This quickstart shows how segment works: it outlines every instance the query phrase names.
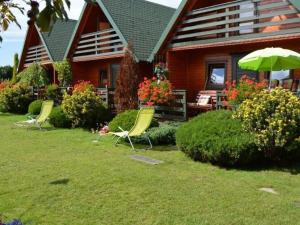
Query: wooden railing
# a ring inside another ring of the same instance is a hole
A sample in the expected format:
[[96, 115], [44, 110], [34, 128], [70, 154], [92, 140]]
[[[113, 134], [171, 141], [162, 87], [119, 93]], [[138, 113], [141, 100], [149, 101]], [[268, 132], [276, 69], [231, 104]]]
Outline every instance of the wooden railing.
[[300, 12], [286, 0], [276, 0], [272, 1], [262, 0], [241, 0], [232, 2], [194, 10], [189, 12], [179, 27], [170, 47], [178, 47], [197, 44], [203, 44], [228, 41], [266, 37], [280, 35], [300, 33]]
[[74, 61], [93, 56], [106, 56], [114, 54], [120, 54], [124, 52], [124, 45], [122, 41], [119, 36], [114, 29], [109, 29], [101, 31], [92, 33], [83, 34], [80, 39], [78, 45], [74, 54]]
[[46, 49], [44, 45], [39, 45], [37, 46], [33, 46], [29, 48], [28, 49], [25, 60], [25, 65], [27, 65], [31, 64], [35, 62], [49, 61], [50, 59]]
[[[187, 91], [185, 90], [175, 90], [173, 91], [174, 99], [169, 105], [163, 106], [155, 106], [155, 118], [161, 119], [164, 120], [185, 121], [187, 120]], [[140, 107], [145, 107], [145, 105], [141, 104], [140, 103]]]
[[108, 109], [111, 109], [109, 110], [113, 111], [115, 110], [114, 97], [115, 89], [111, 88], [97, 88], [96, 91], [97, 95], [100, 96], [101, 100], [107, 105]]

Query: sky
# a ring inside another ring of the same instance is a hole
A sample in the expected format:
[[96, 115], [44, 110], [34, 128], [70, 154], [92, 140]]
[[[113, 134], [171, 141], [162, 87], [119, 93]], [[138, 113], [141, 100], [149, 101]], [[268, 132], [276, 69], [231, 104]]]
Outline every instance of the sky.
[[[3, 38], [3, 42], [0, 45], [0, 66], [8, 65], [12, 65], [13, 61], [13, 55], [16, 53], [21, 53], [23, 45], [25, 38], [27, 27], [27, 19], [26, 15], [23, 15], [17, 12], [16, 11], [16, 15], [20, 24], [22, 28], [20, 30], [17, 26], [13, 25], [10, 26], [8, 31], [2, 32], [0, 34]], [[71, 0], [71, 8], [69, 12], [69, 17], [72, 19], [78, 19], [85, 0]], [[176, 8], [180, 5], [181, 0], [147, 0], [149, 1]], [[23, 5], [28, 10], [28, 6], [24, 5], [23, 1], [24, 0], [14, 0]], [[39, 1], [42, 8], [43, 0]]]

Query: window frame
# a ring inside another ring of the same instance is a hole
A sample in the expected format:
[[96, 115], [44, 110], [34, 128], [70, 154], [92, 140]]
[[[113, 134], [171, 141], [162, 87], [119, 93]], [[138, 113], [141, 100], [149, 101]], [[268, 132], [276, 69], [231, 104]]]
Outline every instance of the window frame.
[[[211, 61], [206, 61], [206, 70], [205, 74], [206, 80], [205, 89], [208, 90], [222, 90], [225, 88], [228, 75], [228, 61], [226, 60], [209, 60]], [[224, 72], [225, 70], [224, 77], [224, 82], [222, 85], [210, 84], [211, 76], [211, 66], [216, 65], [221, 65], [219, 64], [224, 64]]]

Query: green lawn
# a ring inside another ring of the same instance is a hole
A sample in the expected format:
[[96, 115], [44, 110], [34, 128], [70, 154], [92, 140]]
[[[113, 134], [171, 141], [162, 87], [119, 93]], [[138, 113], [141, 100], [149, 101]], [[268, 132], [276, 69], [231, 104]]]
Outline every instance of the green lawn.
[[[12, 129], [12, 123], [25, 117], [0, 115], [0, 212], [9, 218], [20, 218], [26, 223], [34, 225], [176, 225], [300, 225], [300, 210], [295, 203], [300, 201], [300, 171], [300, 167], [285, 171], [272, 169], [259, 171], [225, 170], [206, 164], [193, 162], [178, 151], [173, 148], [159, 147], [153, 151], [137, 153], [165, 161], [165, 163], [157, 166], [153, 166], [134, 161], [129, 158], [132, 153], [129, 147], [122, 146], [118, 148], [113, 147], [109, 138], [104, 138], [97, 144], [93, 143], [95, 136], [85, 131], [79, 130], [54, 130], [42, 132], [36, 130]], [[275, 195], [258, 191], [261, 187], [273, 187], [280, 195]]]

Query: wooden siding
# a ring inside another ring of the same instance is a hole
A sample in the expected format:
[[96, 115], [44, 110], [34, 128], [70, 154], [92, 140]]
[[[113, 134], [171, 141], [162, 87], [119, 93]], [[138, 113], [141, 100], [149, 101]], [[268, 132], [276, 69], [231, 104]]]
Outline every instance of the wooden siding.
[[[90, 81], [94, 86], [99, 87], [100, 81], [100, 71], [103, 70], [107, 71], [109, 83], [108, 86], [111, 87], [110, 66], [112, 64], [121, 64], [123, 57], [118, 57], [120, 58], [114, 58], [102, 60], [89, 61], [85, 62], [73, 62], [72, 64], [73, 78], [73, 82], [74, 84], [81, 80], [83, 80]], [[152, 70], [153, 72], [152, 64], [145, 62], [139, 62], [138, 64], [140, 73], [139, 80], [141, 82], [144, 77], [148, 77], [148, 78], [152, 76]]]
[[86, 8], [83, 15], [82, 20], [81, 20], [71, 47], [71, 50], [69, 54], [73, 61], [86, 61], [102, 59], [109, 58], [110, 56], [114, 56], [118, 57], [124, 53], [124, 45], [121, 39], [104, 14], [98, 4], [89, 4]]
[[[174, 29], [169, 42], [171, 48], [186, 46], [190, 46], [218, 42], [222, 43], [235, 40], [252, 39], [263, 37], [275, 36], [289, 34], [300, 34], [300, 15], [295, 7], [285, 0], [251, 0], [247, 1], [200, 1], [202, 2], [192, 1], [193, 2], [182, 17], [178, 19], [177, 25]], [[244, 5], [249, 3], [254, 5]]]
[[[249, 53], [256, 50], [268, 47], [281, 47], [294, 50], [300, 53], [300, 46], [297, 44], [300, 43], [300, 38], [289, 41], [276, 41], [263, 43], [247, 44], [239, 43], [241, 44], [229, 47], [225, 46], [221, 47], [196, 49], [192, 50], [169, 51], [167, 55], [167, 61], [170, 73], [170, 79], [175, 89], [184, 89], [188, 90], [188, 101], [194, 101], [199, 90], [204, 90], [206, 87], [207, 63], [220, 62], [227, 62], [226, 73], [226, 80], [231, 81], [233, 73], [232, 68], [232, 54], [238, 54]], [[294, 79], [300, 79], [300, 70], [294, 70]], [[265, 78], [265, 73], [259, 73], [259, 79], [262, 80]]]

